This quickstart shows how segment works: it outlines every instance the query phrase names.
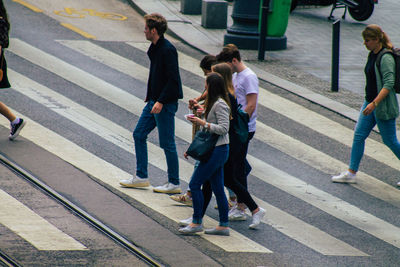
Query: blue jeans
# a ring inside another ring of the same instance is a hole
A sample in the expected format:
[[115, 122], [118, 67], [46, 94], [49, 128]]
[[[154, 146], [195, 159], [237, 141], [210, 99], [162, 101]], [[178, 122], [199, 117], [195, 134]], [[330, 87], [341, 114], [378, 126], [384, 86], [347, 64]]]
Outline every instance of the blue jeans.
[[136, 175], [141, 178], [148, 178], [148, 164], [147, 141], [148, 134], [156, 127], [158, 128], [160, 146], [164, 151], [166, 158], [168, 169], [168, 181], [173, 184], [179, 185], [179, 168], [178, 157], [175, 142], [175, 125], [174, 121], [176, 112], [178, 107], [178, 103], [174, 103], [164, 104], [160, 114], [152, 114], [150, 113], [155, 102], [151, 101], [146, 104], [143, 110], [140, 118], [133, 133], [134, 143], [135, 143], [136, 163]]
[[195, 170], [191, 178], [189, 185], [191, 191], [194, 211], [192, 219], [192, 222], [196, 224], [201, 224], [203, 216], [202, 212], [204, 203], [204, 198], [200, 187], [208, 180], [211, 184], [212, 190], [216, 197], [219, 213], [219, 226], [228, 226], [228, 204], [224, 190], [224, 178], [223, 167], [228, 158], [229, 150], [229, 145], [222, 145], [220, 146], [216, 146], [210, 158], [207, 162], [200, 162], [199, 166]]
[[395, 119], [385, 120], [381, 120], [377, 118], [374, 111], [369, 115], [365, 116], [362, 112], [366, 107], [369, 103], [365, 101], [361, 109], [360, 115], [357, 123], [355, 129], [352, 148], [351, 153], [351, 158], [350, 162], [349, 169], [354, 171], [358, 171], [359, 165], [361, 160], [364, 153], [365, 141], [376, 124], [377, 124], [379, 130], [383, 141], [385, 145], [389, 147], [399, 160], [400, 158], [400, 144], [396, 136], [396, 128]]

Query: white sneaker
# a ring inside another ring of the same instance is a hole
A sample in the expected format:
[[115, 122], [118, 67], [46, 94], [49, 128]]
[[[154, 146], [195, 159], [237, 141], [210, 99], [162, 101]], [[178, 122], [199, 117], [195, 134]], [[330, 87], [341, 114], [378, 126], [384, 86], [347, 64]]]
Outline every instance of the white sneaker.
[[263, 208], [259, 207], [259, 211], [252, 215], [252, 224], [249, 225], [249, 228], [252, 229], [256, 229], [257, 227], [260, 223], [262, 219], [265, 215], [266, 211]]
[[121, 180], [120, 181], [120, 185], [124, 186], [125, 187], [137, 188], [140, 187], [146, 187], [150, 186], [150, 184], [148, 178], [141, 178], [137, 176], [129, 179]]
[[168, 193], [177, 194], [182, 192], [181, 187], [180, 189], [179, 185], [175, 185], [169, 182], [161, 186], [154, 187], [153, 190], [154, 192], [163, 193]]
[[236, 203], [232, 208], [229, 209], [228, 213], [228, 217], [235, 213], [237, 208], [238, 208]]
[[230, 221], [242, 221], [247, 220], [247, 215], [246, 217], [245, 211], [243, 211], [236, 207], [236, 208], [231, 209], [228, 213], [228, 217]]
[[179, 226], [185, 227], [186, 226], [192, 223], [192, 217], [188, 217], [190, 218], [184, 219], [179, 221]]
[[398, 186], [400, 187], [400, 182], [398, 182], [397, 185]]
[[332, 176], [331, 180], [333, 181], [331, 182], [342, 183], [356, 183], [356, 174], [353, 174], [348, 171], [346, 171], [336, 176]]

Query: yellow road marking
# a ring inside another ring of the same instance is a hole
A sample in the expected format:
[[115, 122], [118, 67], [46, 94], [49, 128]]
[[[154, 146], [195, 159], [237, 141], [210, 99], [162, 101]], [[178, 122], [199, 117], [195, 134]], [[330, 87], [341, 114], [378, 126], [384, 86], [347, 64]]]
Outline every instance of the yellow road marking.
[[70, 24], [66, 23], [61, 23], [61, 25], [81, 35], [89, 39], [96, 39], [96, 36], [90, 34]]
[[18, 3], [34, 11], [34, 12], [38, 12], [39, 13], [44, 11], [32, 5], [21, 0], [13, 0], [13, 1]]
[[103, 19], [117, 20], [122, 21], [127, 19], [127, 17], [123, 15], [115, 13], [99, 12], [93, 9], [90, 9], [84, 8], [80, 10], [76, 10], [75, 8], [66, 7], [62, 10], [54, 11], [54, 14], [65, 17], [72, 18], [84, 18], [87, 16], [96, 16]]

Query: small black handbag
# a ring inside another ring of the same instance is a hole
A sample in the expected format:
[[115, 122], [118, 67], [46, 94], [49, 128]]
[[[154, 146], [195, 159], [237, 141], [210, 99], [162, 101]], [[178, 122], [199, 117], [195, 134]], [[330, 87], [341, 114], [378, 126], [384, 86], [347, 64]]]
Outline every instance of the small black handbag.
[[210, 157], [214, 149], [219, 137], [219, 135], [202, 130], [197, 132], [191, 144], [186, 152], [187, 154], [193, 158], [202, 162], [207, 162]]

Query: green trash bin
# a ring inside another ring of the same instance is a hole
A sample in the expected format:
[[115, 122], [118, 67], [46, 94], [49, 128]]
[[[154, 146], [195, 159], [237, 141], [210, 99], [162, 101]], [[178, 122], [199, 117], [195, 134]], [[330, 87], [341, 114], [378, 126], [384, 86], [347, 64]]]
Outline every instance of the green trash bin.
[[[291, 0], [270, 0], [270, 4], [268, 18], [267, 33], [267, 50], [277, 50], [286, 49], [286, 45], [287, 39], [285, 35], [286, 30], [288, 25], [289, 13], [290, 15]], [[264, 1], [260, 0], [260, 7], [259, 22], [261, 22], [262, 8], [261, 8]], [[260, 33], [261, 23], [259, 23], [259, 31]]]

